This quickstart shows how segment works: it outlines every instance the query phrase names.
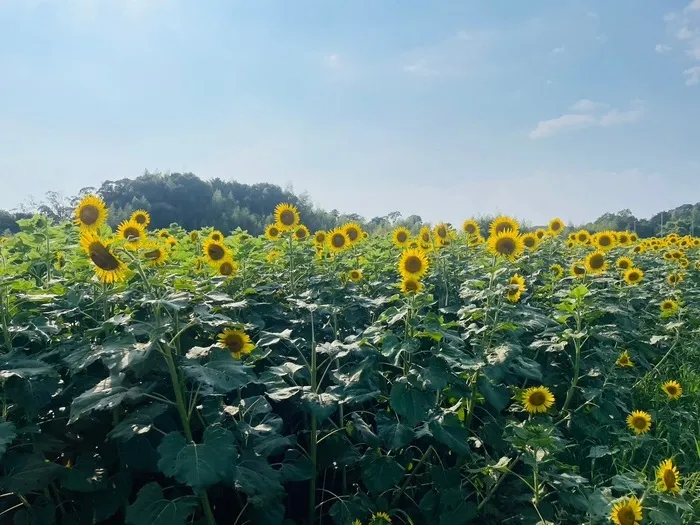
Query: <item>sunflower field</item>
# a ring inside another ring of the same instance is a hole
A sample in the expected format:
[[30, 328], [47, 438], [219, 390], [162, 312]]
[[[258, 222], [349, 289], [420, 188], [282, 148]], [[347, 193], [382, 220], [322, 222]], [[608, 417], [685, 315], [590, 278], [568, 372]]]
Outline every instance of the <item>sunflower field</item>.
[[175, 225], [161, 231], [149, 231], [149, 213], [139, 210], [113, 232], [106, 224], [108, 210], [99, 196], [88, 196], [77, 207], [73, 224], [51, 224], [41, 216], [19, 221], [21, 232], [0, 241], [0, 524], [242, 525], [535, 524], [700, 524], [700, 239], [673, 234], [641, 240], [632, 232], [567, 231], [561, 219], [552, 219], [548, 228], [525, 232], [513, 218], [497, 217], [487, 233], [470, 219], [457, 230], [443, 223], [413, 231], [398, 227], [391, 235], [368, 235], [358, 223], [345, 224], [332, 231], [309, 232], [294, 205], [280, 204], [264, 236], [253, 237], [239, 230], [227, 234], [208, 228], [189, 232]]

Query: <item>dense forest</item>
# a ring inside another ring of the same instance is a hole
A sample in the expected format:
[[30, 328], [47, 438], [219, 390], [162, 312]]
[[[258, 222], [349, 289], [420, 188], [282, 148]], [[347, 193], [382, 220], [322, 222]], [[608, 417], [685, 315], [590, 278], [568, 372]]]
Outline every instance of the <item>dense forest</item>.
[[[336, 210], [326, 211], [315, 206], [307, 194], [296, 195], [290, 188], [284, 189], [276, 185], [264, 183], [250, 185], [218, 178], [205, 181], [190, 173], [163, 174], [147, 172], [138, 178], [106, 181], [98, 188], [83, 188], [75, 197], [64, 197], [50, 190], [41, 201], [30, 201], [11, 211], [0, 210], [0, 233], [17, 231], [16, 220], [29, 217], [38, 212], [58, 222], [70, 219], [76, 202], [87, 193], [99, 193], [110, 208], [109, 222], [113, 228], [129, 217], [134, 210], [146, 209], [152, 217], [152, 228], [162, 228], [176, 223], [189, 230], [210, 226], [226, 232], [240, 228], [256, 235], [262, 233], [266, 225], [270, 223], [275, 206], [282, 201], [297, 205], [310, 231], [331, 229], [339, 224], [351, 221], [359, 222], [369, 232], [383, 232], [400, 225], [416, 231], [423, 222], [419, 215], [404, 216], [396, 211], [369, 219], [353, 214], [342, 214]], [[608, 230], [633, 230], [642, 238], [675, 232], [693, 235], [700, 232], [698, 213], [700, 203], [683, 205], [674, 209], [660, 212], [648, 219], [638, 219], [628, 209], [613, 213], [606, 213], [591, 223], [569, 226], [597, 231]], [[491, 217], [479, 217], [484, 232]]]

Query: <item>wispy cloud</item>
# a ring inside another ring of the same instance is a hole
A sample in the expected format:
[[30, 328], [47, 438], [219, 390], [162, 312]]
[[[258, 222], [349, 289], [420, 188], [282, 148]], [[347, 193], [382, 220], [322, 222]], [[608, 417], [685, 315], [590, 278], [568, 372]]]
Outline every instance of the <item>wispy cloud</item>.
[[644, 110], [642, 107], [625, 111], [614, 109], [601, 116], [599, 123], [601, 127], [607, 127], [633, 123], [637, 121], [643, 116]]
[[531, 139], [540, 139], [556, 135], [565, 132], [577, 129], [582, 129], [596, 125], [597, 119], [591, 115], [581, 114], [565, 114], [555, 118], [538, 122], [536, 127], [529, 135]]
[[[678, 47], [683, 54], [692, 61], [700, 61], [700, 0], [693, 0], [683, 9], [667, 13], [664, 17], [664, 21], [666, 25], [667, 33], [678, 41]], [[683, 74], [686, 78], [686, 85], [697, 85], [695, 67], [691, 67], [684, 70]], [[669, 46], [662, 46], [661, 44], [656, 47], [656, 52], [667, 52], [671, 50]]]
[[552, 49], [551, 52], [553, 54], [560, 54], [564, 52], [565, 52], [566, 48], [564, 46], [560, 46]]
[[612, 109], [602, 114], [590, 114], [608, 105], [594, 102], [584, 98], [569, 108], [582, 113], [570, 113], [551, 119], [540, 121], [535, 128], [529, 134], [530, 139], [541, 139], [576, 130], [595, 127], [609, 127], [633, 123], [639, 120], [644, 115], [644, 108], [641, 101], [633, 101], [631, 110], [624, 110]]
[[657, 44], [655, 47], [655, 51], [658, 53], [664, 53], [672, 50], [672, 48], [670, 46], [662, 44]]
[[440, 74], [439, 70], [430, 67], [427, 61], [423, 59], [420, 59], [412, 63], [403, 66], [403, 71], [411, 75], [428, 77], [429, 76], [436, 76]]
[[686, 77], [685, 84], [690, 86], [691, 85], [696, 85], [700, 84], [700, 66], [694, 66], [683, 71], [683, 75]]
[[607, 107], [607, 104], [597, 103], [599, 102], [594, 102], [588, 99], [581, 99], [569, 108], [573, 111], [580, 112], [591, 112]]

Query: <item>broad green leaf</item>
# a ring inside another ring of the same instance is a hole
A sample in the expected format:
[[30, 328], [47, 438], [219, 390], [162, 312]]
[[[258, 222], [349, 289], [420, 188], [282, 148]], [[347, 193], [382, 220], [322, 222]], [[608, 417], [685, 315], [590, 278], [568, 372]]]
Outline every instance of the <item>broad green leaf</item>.
[[468, 444], [469, 433], [467, 429], [463, 427], [455, 414], [444, 414], [429, 423], [429, 429], [436, 440], [442, 443], [455, 453], [459, 455], [470, 455], [471, 451]]
[[295, 482], [308, 480], [313, 477], [313, 465], [309, 459], [298, 451], [290, 448], [285, 454], [285, 456], [281, 466], [280, 472], [283, 482]]
[[368, 424], [356, 413], [351, 413], [351, 422], [346, 423], [346, 428], [351, 437], [357, 442], [364, 443], [374, 448], [379, 447], [380, 440]]
[[409, 423], [416, 424], [423, 420], [427, 415], [429, 410], [434, 404], [434, 394], [420, 390], [410, 385], [406, 379], [402, 377], [395, 381], [391, 390], [390, 397], [390, 404], [392, 409], [396, 411], [399, 415], [405, 417]]
[[15, 424], [11, 422], [4, 422], [0, 424], [0, 460], [7, 449], [8, 445], [17, 437]]
[[6, 491], [22, 494], [26, 494], [33, 491], [39, 491], [46, 487], [64, 471], [64, 467], [56, 464], [32, 454], [15, 453], [13, 454], [7, 454], [3, 459], [3, 465], [4, 475], [0, 480], [0, 487]]
[[231, 481], [235, 483], [236, 489], [241, 490], [250, 497], [270, 498], [274, 499], [281, 495], [284, 491], [280, 483], [282, 477], [279, 471], [272, 468], [266, 460], [256, 455], [250, 451], [245, 451], [238, 462], [231, 468]]
[[318, 394], [311, 392], [305, 392], [302, 396], [302, 402], [305, 410], [315, 415], [320, 420], [328, 418], [337, 410], [338, 404], [338, 398], [335, 394], [327, 393]]
[[40, 409], [48, 404], [53, 396], [59, 390], [59, 382], [58, 378], [50, 376], [44, 376], [26, 379], [14, 376], [8, 379], [5, 383], [5, 391], [8, 397], [15, 402], [30, 415], [36, 415]]
[[62, 487], [71, 491], [88, 493], [98, 491], [107, 488], [108, 484], [108, 473], [106, 469], [96, 456], [84, 453], [79, 456], [74, 465], [70, 468], [65, 468], [61, 474], [61, 483]]
[[137, 435], [141, 435], [149, 432], [153, 427], [154, 420], [159, 416], [166, 412], [168, 406], [162, 403], [153, 403], [139, 408], [134, 411], [112, 429], [106, 436], [110, 439], [114, 439], [126, 441]]
[[397, 450], [403, 448], [412, 442], [415, 434], [412, 428], [403, 424], [394, 417], [383, 412], [377, 412], [376, 417], [378, 435], [384, 444], [386, 449], [391, 450]]
[[404, 474], [404, 469], [392, 458], [388, 456], [379, 456], [370, 453], [362, 461], [362, 478], [365, 485], [371, 492], [377, 495], [395, 486], [402, 478]]
[[82, 417], [96, 410], [106, 410], [115, 408], [125, 401], [135, 401], [139, 399], [143, 393], [139, 387], [134, 387], [128, 388], [121, 385], [122, 377], [110, 377], [97, 383], [94, 387], [75, 398], [71, 404], [69, 424], [73, 423]]
[[255, 380], [255, 375], [251, 367], [234, 358], [227, 350], [215, 348], [209, 354], [209, 361], [203, 365], [191, 360], [186, 361], [182, 367], [184, 374], [191, 380], [201, 385], [204, 392], [219, 393], [227, 393], [242, 388]]
[[126, 523], [130, 525], [185, 525], [188, 519], [198, 506], [198, 501], [196, 497], [190, 495], [170, 500], [164, 498], [162, 488], [155, 482], [150, 482], [141, 488], [134, 503], [127, 508], [126, 517]]

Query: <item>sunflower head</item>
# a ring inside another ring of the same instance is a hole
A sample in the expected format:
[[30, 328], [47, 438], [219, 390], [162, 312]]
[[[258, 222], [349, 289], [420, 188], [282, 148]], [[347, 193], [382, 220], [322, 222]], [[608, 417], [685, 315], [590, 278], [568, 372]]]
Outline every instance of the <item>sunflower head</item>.
[[146, 237], [146, 233], [144, 227], [132, 219], [121, 223], [117, 229], [116, 236], [120, 239], [126, 242], [126, 247], [131, 250], [137, 250], [144, 241]]
[[353, 269], [349, 271], [348, 276], [349, 279], [354, 282], [358, 282], [362, 280], [363, 276], [362, 270], [360, 269]]
[[266, 259], [269, 264], [273, 264], [278, 261], [281, 257], [281, 253], [279, 251], [275, 250], [271, 250], [267, 255]]
[[438, 223], [434, 229], [434, 234], [436, 238], [443, 242], [449, 240], [450, 234], [450, 229], [447, 224], [443, 223]]
[[513, 230], [504, 230], [488, 238], [488, 249], [491, 254], [513, 261], [522, 254], [524, 247], [521, 236]]
[[378, 512], [373, 514], [369, 522], [369, 525], [391, 525], [392, 521], [388, 513], [382, 512]]
[[644, 434], [648, 432], [651, 428], [652, 424], [652, 418], [650, 414], [644, 411], [635, 410], [629, 415], [627, 419], [627, 423], [628, 427], [632, 430], [638, 435]]
[[318, 231], [314, 233], [314, 243], [317, 245], [324, 245], [327, 241], [328, 236], [326, 232], [321, 230]]
[[634, 496], [628, 498], [624, 498], [615, 504], [611, 512], [610, 518], [615, 525], [639, 525], [643, 519], [642, 506], [638, 499]]
[[202, 248], [204, 255], [209, 263], [213, 264], [223, 260], [229, 255], [228, 249], [224, 246], [222, 242], [214, 240], [210, 238], [205, 241]]
[[672, 299], [665, 299], [660, 306], [662, 316], [665, 317], [671, 316], [677, 312], [679, 308], [678, 302]]
[[354, 222], [346, 224], [342, 227], [346, 235], [352, 244], [354, 244], [359, 241], [362, 237], [362, 229], [360, 225]]
[[165, 241], [165, 245], [171, 249], [178, 245], [178, 240], [174, 237], [168, 237]]
[[550, 271], [555, 279], [560, 279], [562, 278], [564, 274], [564, 270], [562, 266], [558, 264], [555, 264], [550, 267]]
[[392, 233], [392, 241], [395, 246], [400, 247], [404, 247], [408, 245], [411, 241], [411, 232], [407, 228], [403, 227], [397, 227]]
[[618, 357], [616, 361], [616, 365], [622, 367], [633, 367], [634, 365], [633, 361], [632, 361], [629, 353], [626, 349]]
[[195, 230], [194, 230], [190, 232], [189, 237], [191, 242], [193, 243], [197, 243], [199, 240], [199, 232]]
[[130, 221], [133, 221], [145, 228], [149, 225], [151, 221], [151, 216], [144, 210], [140, 209], [133, 212], [130, 217]]
[[536, 229], [534, 233], [536, 233], [535, 234], [539, 240], [543, 240], [547, 235], [547, 230], [541, 229]]
[[522, 393], [521, 401], [525, 409], [530, 413], [534, 414], [547, 412], [553, 405], [555, 401], [554, 396], [548, 387], [540, 386], [538, 387], [530, 387]]
[[399, 262], [399, 274], [405, 278], [411, 277], [419, 279], [426, 274], [429, 266], [428, 258], [425, 252], [419, 249], [408, 249], [403, 252]]
[[344, 230], [339, 227], [331, 232], [328, 236], [328, 246], [332, 253], [340, 252], [346, 249], [350, 246], [351, 242]]
[[75, 223], [82, 229], [94, 231], [98, 230], [106, 221], [108, 213], [105, 203], [101, 197], [93, 195], [86, 195], [79, 203], [75, 211]]
[[282, 231], [277, 224], [271, 224], [266, 227], [265, 232], [265, 237], [269, 240], [274, 241], [279, 239], [282, 233]]
[[143, 256], [150, 266], [159, 266], [165, 264], [168, 258], [168, 251], [160, 244], [152, 241], [143, 245]]
[[638, 241], [638, 235], [634, 232], [633, 232], [629, 234], [629, 239], [630, 243], [634, 243]]
[[676, 493], [680, 491], [680, 475], [678, 469], [673, 463], [672, 459], [667, 459], [662, 461], [656, 470], [657, 489], [661, 492], [669, 492]]
[[672, 285], [670, 286], [675, 286], [679, 283], [684, 280], [684, 278], [682, 274], [678, 273], [672, 273], [668, 275], [667, 280], [668, 284]]
[[502, 232], [509, 230], [516, 234], [519, 233], [519, 223], [514, 219], [508, 216], [499, 216], [491, 222], [489, 229], [490, 236], [494, 236]]
[[297, 208], [293, 205], [286, 203], [281, 203], [275, 208], [274, 213], [275, 220], [279, 229], [285, 231], [294, 229], [300, 223], [300, 216]]
[[304, 225], [298, 225], [294, 230], [294, 239], [298, 241], [303, 241], [307, 239], [310, 235], [309, 229]]
[[563, 232], [564, 228], [564, 224], [562, 220], [559, 218], [553, 218], [549, 223], [549, 231], [554, 235], [558, 235]]
[[611, 249], [615, 246], [616, 242], [616, 238], [613, 232], [608, 231], [604, 231], [596, 234], [592, 239], [594, 244], [601, 250], [607, 251]]
[[170, 232], [167, 230], [162, 230], [158, 232], [158, 238], [165, 239], [166, 239], [170, 237]]
[[581, 278], [585, 277], [586, 273], [586, 267], [584, 261], [579, 261], [572, 264], [570, 268], [570, 272], [571, 276], [577, 278]]
[[522, 242], [525, 248], [533, 252], [537, 247], [539, 243], [539, 239], [537, 237], [534, 233], [526, 233], [521, 236]]
[[591, 253], [586, 257], [585, 262], [586, 271], [591, 274], [598, 274], [606, 271], [608, 265], [606, 261], [604, 252], [600, 251], [596, 251]]
[[215, 263], [215, 267], [217, 271], [218, 275], [228, 278], [234, 278], [238, 271], [238, 266], [229, 255], [223, 259]]
[[419, 241], [421, 245], [430, 246], [432, 246], [432, 238], [430, 230], [428, 227], [424, 226], [425, 227], [422, 227], [419, 233]]
[[644, 272], [640, 269], [636, 268], [631, 268], [626, 270], [624, 274], [624, 278], [625, 282], [629, 285], [635, 285], [642, 281], [644, 276]]
[[590, 240], [591, 236], [587, 230], [580, 230], [574, 234], [577, 242], [581, 244], [587, 244]]
[[469, 236], [476, 236], [480, 234], [480, 229], [479, 224], [475, 221], [470, 219], [463, 222], [462, 228], [463, 232]]
[[623, 246], [627, 246], [631, 243], [630, 239], [630, 235], [626, 232], [618, 232], [617, 237], [617, 241], [619, 245]]
[[423, 285], [419, 279], [412, 277], [402, 278], [401, 289], [402, 293], [409, 295], [414, 294], [420, 293], [423, 289]]
[[509, 281], [508, 287], [506, 293], [507, 299], [511, 302], [515, 303], [518, 302], [522, 293], [526, 289], [524, 277], [520, 276], [519, 274], [515, 274]]
[[682, 387], [679, 382], [672, 380], [665, 382], [660, 388], [665, 392], [669, 399], [673, 400], [678, 399], [682, 396], [683, 391]]
[[627, 270], [633, 267], [634, 263], [633, 262], [630, 258], [626, 257], [621, 257], [617, 259], [616, 263], [616, 267], [621, 270]]
[[234, 358], [240, 359], [242, 355], [246, 355], [251, 353], [255, 347], [250, 338], [244, 331], [240, 330], [228, 329], [228, 328], [218, 335], [218, 346], [229, 350]]
[[94, 265], [95, 273], [100, 281], [104, 283], [112, 283], [125, 280], [125, 273], [126, 267], [111, 251], [109, 247], [109, 242], [105, 241], [94, 232], [86, 229], [81, 236], [80, 243]]

